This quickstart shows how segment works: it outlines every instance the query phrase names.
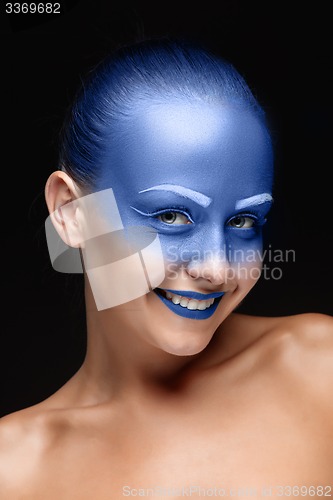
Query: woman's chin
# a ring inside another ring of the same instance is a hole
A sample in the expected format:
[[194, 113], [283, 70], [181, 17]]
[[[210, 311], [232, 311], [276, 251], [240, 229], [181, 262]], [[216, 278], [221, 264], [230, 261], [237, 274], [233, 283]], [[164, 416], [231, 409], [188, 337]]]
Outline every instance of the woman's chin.
[[145, 318], [148, 326], [150, 341], [158, 348], [167, 353], [177, 356], [192, 356], [198, 354], [204, 350], [210, 342], [215, 330], [214, 326], [208, 318], [206, 321], [192, 320], [186, 317], [176, 314], [167, 307], [154, 292], [145, 296], [145, 304], [144, 309], [146, 313]]
[[198, 354], [204, 350], [210, 342], [211, 338], [207, 338], [207, 334], [202, 336], [198, 333], [188, 332], [187, 336], [185, 331], [179, 333], [179, 338], [174, 338], [178, 333], [174, 331], [172, 335], [172, 339], [170, 338], [159, 339], [158, 347], [165, 352], [177, 356], [192, 356]]
[[205, 346], [201, 348], [186, 348], [178, 349], [174, 347], [171, 347], [163, 350], [166, 350], [164, 351], [175, 356], [193, 356], [197, 354], [198, 354], [204, 350], [206, 346]]

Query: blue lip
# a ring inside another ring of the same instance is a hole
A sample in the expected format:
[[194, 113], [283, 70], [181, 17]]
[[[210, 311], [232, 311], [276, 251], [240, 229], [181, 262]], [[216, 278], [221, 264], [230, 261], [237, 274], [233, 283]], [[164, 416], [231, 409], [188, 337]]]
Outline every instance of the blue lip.
[[162, 290], [167, 291], [178, 295], [195, 299], [200, 300], [204, 300], [212, 298], [218, 298], [223, 296], [224, 292], [206, 294], [202, 294], [197, 292], [189, 291], [174, 290], [168, 289], [164, 289]]
[[[200, 311], [201, 310], [190, 310], [177, 304], [175, 304], [169, 299], [168, 299], [161, 294], [158, 288], [153, 290], [160, 299], [171, 311], [180, 316], [185, 318], [197, 320], [202, 320], [210, 318], [216, 310], [219, 304], [224, 293], [214, 294], [209, 295], [218, 295], [218, 296], [212, 305], [204, 310]], [[203, 294], [196, 294], [201, 296]], [[196, 292], [190, 292], [194, 294]], [[206, 294], [204, 297], [208, 297]]]

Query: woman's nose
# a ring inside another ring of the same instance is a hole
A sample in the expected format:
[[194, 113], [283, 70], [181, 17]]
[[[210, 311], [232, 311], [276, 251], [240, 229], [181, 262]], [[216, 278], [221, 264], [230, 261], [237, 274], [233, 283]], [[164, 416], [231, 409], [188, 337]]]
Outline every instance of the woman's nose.
[[200, 234], [196, 234], [195, 241], [190, 240], [186, 250], [190, 253], [190, 258], [187, 260], [185, 268], [189, 276], [194, 279], [202, 279], [209, 282], [215, 286], [220, 286], [226, 283], [230, 276], [230, 265], [227, 244], [227, 240], [223, 226], [219, 223], [214, 223], [204, 227]]
[[228, 277], [228, 272], [230, 265], [225, 255], [215, 254], [203, 260], [191, 260], [187, 265], [186, 270], [189, 275], [194, 279], [202, 279], [208, 281], [212, 284], [216, 286], [220, 286], [227, 283]]

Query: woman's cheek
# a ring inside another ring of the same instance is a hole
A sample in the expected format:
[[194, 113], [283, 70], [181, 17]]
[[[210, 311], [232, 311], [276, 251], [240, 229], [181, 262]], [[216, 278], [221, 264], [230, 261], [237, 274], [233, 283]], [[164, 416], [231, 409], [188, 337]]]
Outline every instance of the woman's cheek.
[[260, 277], [262, 268], [262, 237], [261, 232], [245, 232], [245, 230], [238, 237], [238, 233], [231, 235], [228, 240], [226, 252], [226, 256], [229, 264], [226, 275], [229, 282], [238, 283], [238, 286], [243, 286], [250, 289], [257, 282]]

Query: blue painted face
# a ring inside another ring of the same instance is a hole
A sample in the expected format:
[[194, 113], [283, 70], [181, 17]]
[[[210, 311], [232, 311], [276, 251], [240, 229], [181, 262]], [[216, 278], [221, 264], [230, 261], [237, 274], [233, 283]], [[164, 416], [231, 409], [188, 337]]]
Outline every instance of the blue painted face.
[[[161, 287], [160, 297], [172, 311], [185, 318], [208, 319], [214, 314], [219, 301], [227, 303], [228, 293], [232, 298], [227, 313], [236, 306], [258, 278], [243, 279], [235, 275], [227, 281], [225, 270], [243, 262], [248, 267], [259, 265], [248, 255], [260, 254], [262, 242], [262, 228], [271, 203], [273, 157], [271, 143], [266, 129], [253, 112], [235, 103], [215, 104], [176, 101], [167, 103], [154, 103], [140, 104], [132, 117], [119, 124], [115, 138], [111, 142], [97, 190], [113, 188], [123, 226], [145, 226], [153, 228], [158, 232], [166, 264], [166, 277]], [[193, 310], [182, 307], [166, 297], [166, 290], [198, 292], [203, 294], [225, 292], [225, 297], [215, 299], [215, 309]], [[223, 277], [216, 278], [218, 270], [224, 268]], [[235, 299], [236, 290], [241, 290]]]

